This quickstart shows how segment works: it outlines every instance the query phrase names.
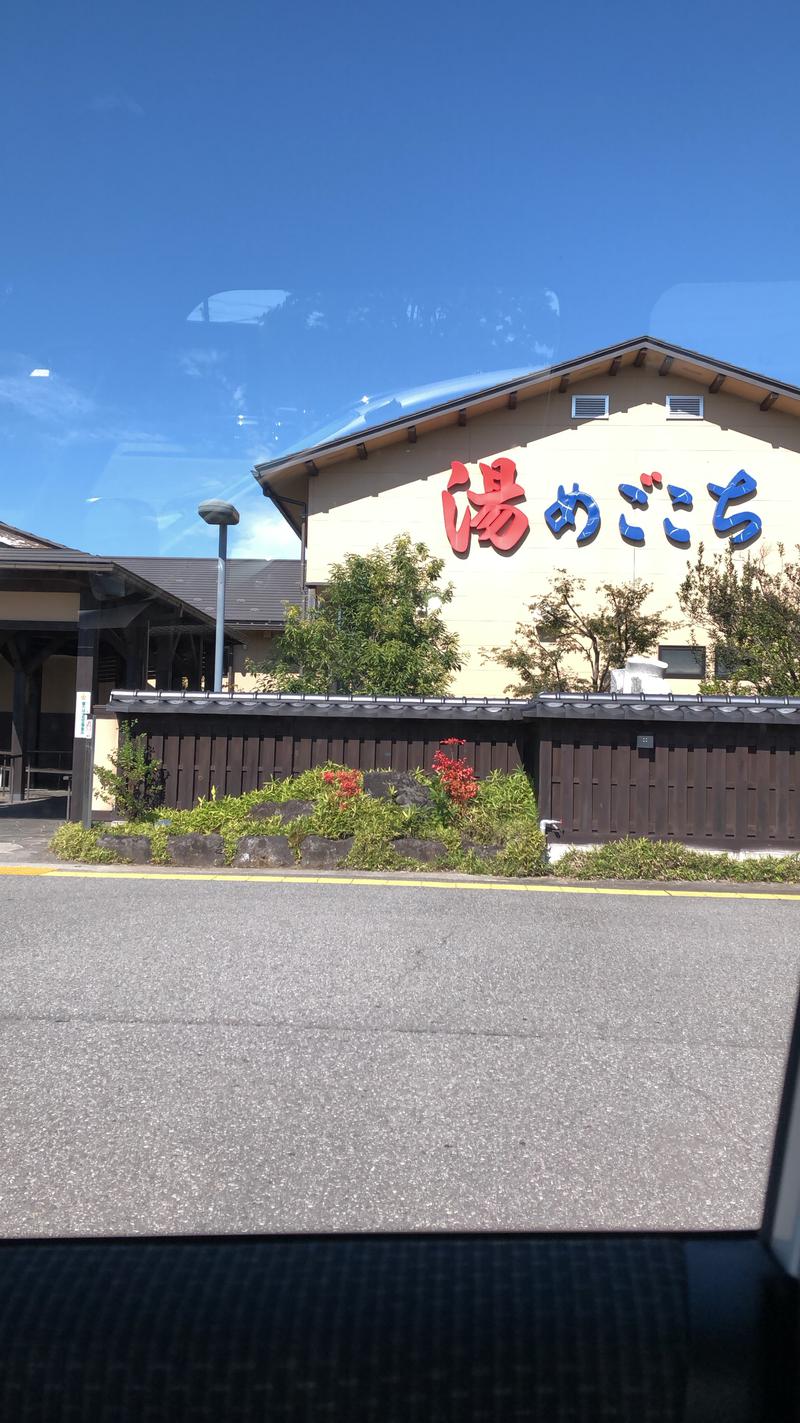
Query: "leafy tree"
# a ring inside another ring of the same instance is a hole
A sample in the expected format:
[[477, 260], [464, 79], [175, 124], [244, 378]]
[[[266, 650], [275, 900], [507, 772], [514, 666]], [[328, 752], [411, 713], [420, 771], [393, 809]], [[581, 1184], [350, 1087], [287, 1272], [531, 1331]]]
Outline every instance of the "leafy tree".
[[440, 585], [444, 561], [431, 555], [427, 547], [404, 535], [366, 555], [351, 554], [331, 567], [329, 578], [316, 606], [304, 613], [294, 608], [288, 609], [285, 629], [266, 662], [250, 666], [265, 689], [322, 694], [336, 692], [372, 695], [443, 695], [460, 663], [457, 636], [447, 628], [440, 611], [453, 597], [452, 585]]
[[730, 547], [707, 561], [702, 543], [694, 566], [690, 566], [678, 592], [680, 607], [694, 628], [703, 630], [714, 654], [728, 675], [703, 684], [703, 690], [731, 692], [744, 689], [766, 695], [800, 695], [800, 562], [787, 560], [784, 545], [777, 545], [779, 565], [768, 566], [766, 550], [742, 560], [735, 557]]
[[549, 590], [529, 604], [530, 622], [517, 624], [515, 638], [508, 647], [487, 649], [483, 656], [491, 656], [516, 675], [516, 680], [505, 689], [514, 695], [531, 696], [543, 691], [600, 691], [608, 689], [611, 668], [622, 667], [629, 656], [651, 652], [670, 624], [658, 613], [645, 613], [642, 608], [653, 589], [648, 583], [601, 584], [590, 609], [583, 606], [584, 581], [559, 568], [551, 578]]

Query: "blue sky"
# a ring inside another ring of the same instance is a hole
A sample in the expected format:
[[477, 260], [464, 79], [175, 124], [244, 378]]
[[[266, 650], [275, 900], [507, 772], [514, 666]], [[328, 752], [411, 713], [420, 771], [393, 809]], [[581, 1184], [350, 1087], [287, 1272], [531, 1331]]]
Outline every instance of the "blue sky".
[[4, 216], [0, 245], [0, 518], [92, 551], [108, 553], [210, 553], [209, 534], [193, 512], [201, 497], [234, 497], [243, 515], [232, 550], [254, 556], [293, 555], [296, 545], [249, 475], [253, 463], [348, 419], [363, 400], [434, 382], [547, 364], [645, 331], [800, 384], [800, 273], [796, 74], [798, 12], [786, 10], [777, 29], [740, 4], [519, 6], [410, 3], [401, 9], [308, 3], [293, 7], [211, 0], [205, 6], [48, 3], [8, 12], [0, 61]]

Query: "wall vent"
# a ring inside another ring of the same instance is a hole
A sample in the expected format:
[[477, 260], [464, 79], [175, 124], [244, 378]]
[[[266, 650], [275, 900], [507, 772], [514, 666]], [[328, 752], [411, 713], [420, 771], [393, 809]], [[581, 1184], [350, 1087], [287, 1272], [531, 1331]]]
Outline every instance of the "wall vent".
[[702, 419], [704, 412], [704, 397], [700, 395], [667, 395], [666, 400], [667, 418]]
[[585, 394], [572, 396], [572, 418], [586, 420], [607, 418], [609, 413], [609, 395], [596, 395]]

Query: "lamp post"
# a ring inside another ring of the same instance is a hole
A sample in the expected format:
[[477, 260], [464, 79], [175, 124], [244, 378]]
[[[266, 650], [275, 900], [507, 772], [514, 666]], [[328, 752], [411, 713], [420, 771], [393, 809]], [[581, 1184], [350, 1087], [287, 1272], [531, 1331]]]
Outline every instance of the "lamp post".
[[198, 514], [207, 524], [219, 527], [215, 644], [214, 691], [219, 693], [222, 689], [224, 636], [227, 535], [228, 527], [239, 524], [239, 513], [233, 505], [221, 500], [212, 499], [201, 503], [198, 508]]

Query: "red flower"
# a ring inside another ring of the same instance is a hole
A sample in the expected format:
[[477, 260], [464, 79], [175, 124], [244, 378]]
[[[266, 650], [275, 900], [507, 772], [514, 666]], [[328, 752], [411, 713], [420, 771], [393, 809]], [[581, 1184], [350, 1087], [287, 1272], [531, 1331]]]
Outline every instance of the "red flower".
[[324, 782], [333, 787], [337, 800], [338, 809], [343, 808], [349, 800], [362, 792], [362, 772], [355, 770], [340, 770], [338, 771], [323, 771], [323, 778]]
[[[468, 763], [454, 758], [439, 750], [435, 755], [433, 761], [433, 770], [451, 800], [456, 804], [463, 805], [477, 796], [477, 780], [474, 770]], [[465, 745], [464, 740], [457, 738], [451, 738], [442, 742], [441, 745]]]

